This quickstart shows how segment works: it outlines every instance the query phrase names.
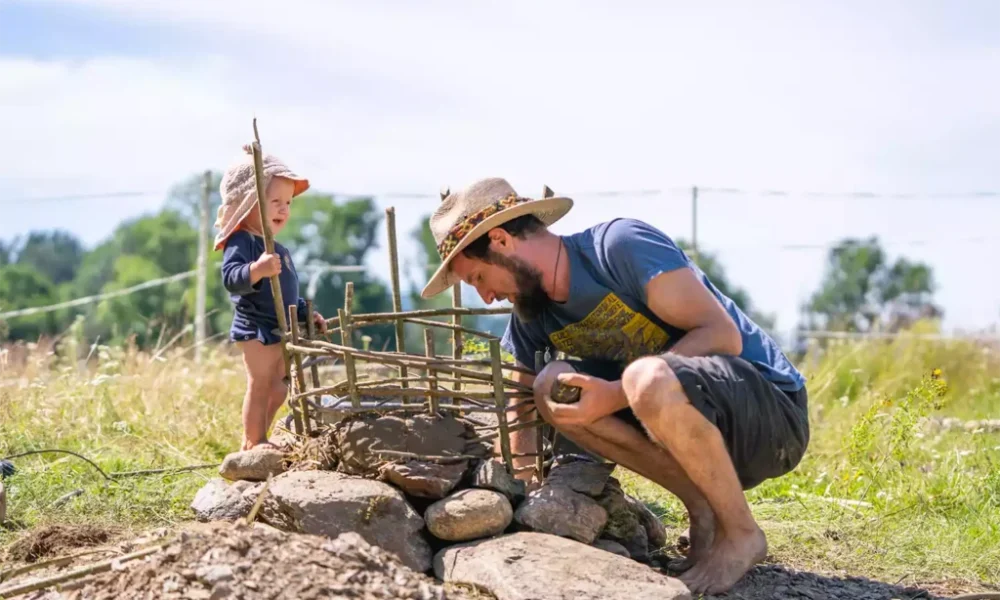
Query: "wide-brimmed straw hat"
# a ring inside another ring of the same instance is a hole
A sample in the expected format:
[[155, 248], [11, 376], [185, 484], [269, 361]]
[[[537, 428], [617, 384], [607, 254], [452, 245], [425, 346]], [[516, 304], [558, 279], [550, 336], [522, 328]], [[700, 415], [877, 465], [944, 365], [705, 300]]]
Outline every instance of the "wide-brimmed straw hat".
[[[243, 153], [223, 174], [220, 185], [221, 204], [218, 210], [215, 226], [218, 231], [214, 243], [216, 251], [222, 247], [227, 239], [239, 226], [255, 207], [258, 200], [251, 144], [243, 145]], [[293, 197], [305, 192], [310, 186], [308, 179], [295, 173], [281, 160], [274, 155], [266, 154], [262, 156], [265, 190], [273, 177], [281, 177], [294, 181]]]
[[422, 298], [430, 298], [460, 282], [450, 271], [451, 260], [469, 244], [491, 229], [523, 215], [533, 214], [547, 226], [553, 224], [565, 215], [573, 207], [573, 201], [567, 197], [558, 197], [546, 186], [541, 199], [535, 199], [519, 196], [508, 182], [501, 178], [487, 178], [479, 181], [456, 193], [443, 192], [441, 203], [430, 218], [430, 228], [442, 262], [421, 293]]

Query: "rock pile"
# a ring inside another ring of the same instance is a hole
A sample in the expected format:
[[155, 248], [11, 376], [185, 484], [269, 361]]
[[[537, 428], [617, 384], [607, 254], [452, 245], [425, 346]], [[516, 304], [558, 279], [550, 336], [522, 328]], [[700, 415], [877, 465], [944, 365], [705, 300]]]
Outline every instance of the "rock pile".
[[[567, 580], [566, 595], [545, 597], [632, 597], [603, 589], [589, 595], [566, 578], [594, 581], [575, 573], [578, 569], [609, 570], [632, 580], [631, 594], [653, 592], [642, 585], [656, 585], [657, 598], [683, 598], [687, 592], [680, 583], [639, 563], [666, 544], [664, 525], [640, 502], [625, 495], [612, 474], [613, 466], [574, 458], [555, 463], [544, 485], [528, 493], [523, 482], [512, 477], [491, 455], [491, 450], [472, 424], [457, 417], [370, 415], [346, 417], [319, 435], [277, 457], [269, 450], [242, 452], [227, 457], [220, 472], [221, 478], [210, 481], [198, 494], [191, 506], [201, 521], [235, 520], [248, 515], [260, 498], [256, 519], [283, 531], [334, 537], [351, 533], [391, 554], [405, 566], [418, 572], [435, 571], [443, 581], [458, 581], [490, 587], [500, 571], [471, 571], [462, 565], [515, 547], [539, 554], [525, 562], [542, 564], [520, 567], [532, 573], [547, 572], [548, 585]], [[540, 597], [528, 595], [498, 593], [498, 597]], [[564, 557], [553, 562], [548, 552]], [[493, 566], [505, 572], [513, 567]]]

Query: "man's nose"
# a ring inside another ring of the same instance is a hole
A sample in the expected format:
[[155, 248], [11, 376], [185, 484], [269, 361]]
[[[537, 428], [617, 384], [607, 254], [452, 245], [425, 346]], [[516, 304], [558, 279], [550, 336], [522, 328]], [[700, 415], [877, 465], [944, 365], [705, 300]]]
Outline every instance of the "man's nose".
[[490, 304], [494, 302], [496, 296], [493, 292], [488, 290], [484, 293], [482, 289], [477, 286], [477, 291], [485, 304]]

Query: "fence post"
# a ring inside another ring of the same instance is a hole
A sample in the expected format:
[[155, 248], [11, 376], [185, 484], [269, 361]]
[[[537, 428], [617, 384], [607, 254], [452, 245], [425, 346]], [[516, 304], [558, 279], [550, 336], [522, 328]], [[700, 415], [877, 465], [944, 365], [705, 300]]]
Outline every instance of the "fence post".
[[197, 362], [201, 361], [203, 349], [206, 338], [206, 306], [209, 230], [209, 204], [211, 189], [211, 171], [206, 170], [204, 174], [204, 186], [199, 205], [199, 231], [196, 287], [195, 326], [195, 358]]

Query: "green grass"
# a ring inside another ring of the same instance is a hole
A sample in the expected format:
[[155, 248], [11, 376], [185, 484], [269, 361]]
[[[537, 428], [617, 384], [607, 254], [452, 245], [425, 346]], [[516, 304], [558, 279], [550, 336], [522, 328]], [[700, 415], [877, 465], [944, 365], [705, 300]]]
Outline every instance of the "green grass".
[[[938, 432], [926, 426], [924, 417], [1000, 418], [1000, 357], [997, 350], [962, 342], [898, 342], [843, 343], [809, 354], [800, 365], [809, 379], [812, 438], [807, 456], [793, 473], [747, 492], [752, 509], [768, 536], [773, 560], [825, 572], [841, 572], [904, 584], [949, 579], [1000, 584], [1000, 433]], [[182, 466], [219, 461], [240, 442], [240, 409], [245, 381], [239, 356], [219, 346], [198, 366], [182, 351], [156, 359], [130, 348], [102, 348], [85, 370], [37, 349], [24, 362], [12, 353], [4, 362], [0, 356], [0, 456], [39, 448], [61, 448], [84, 453], [108, 472]], [[31, 528], [50, 523], [96, 523], [131, 531], [169, 525], [192, 518], [188, 506], [196, 490], [215, 474], [213, 470], [105, 482], [95, 470], [76, 458], [58, 454], [18, 458], [19, 474], [7, 480], [9, 528], [0, 530], [0, 549]], [[686, 526], [682, 506], [664, 490], [627, 472], [620, 475], [627, 490], [660, 509], [666, 523], [677, 533]], [[57, 499], [79, 488], [85, 492], [58, 507], [50, 506]], [[868, 503], [864, 505], [841, 505], [840, 500]]]

